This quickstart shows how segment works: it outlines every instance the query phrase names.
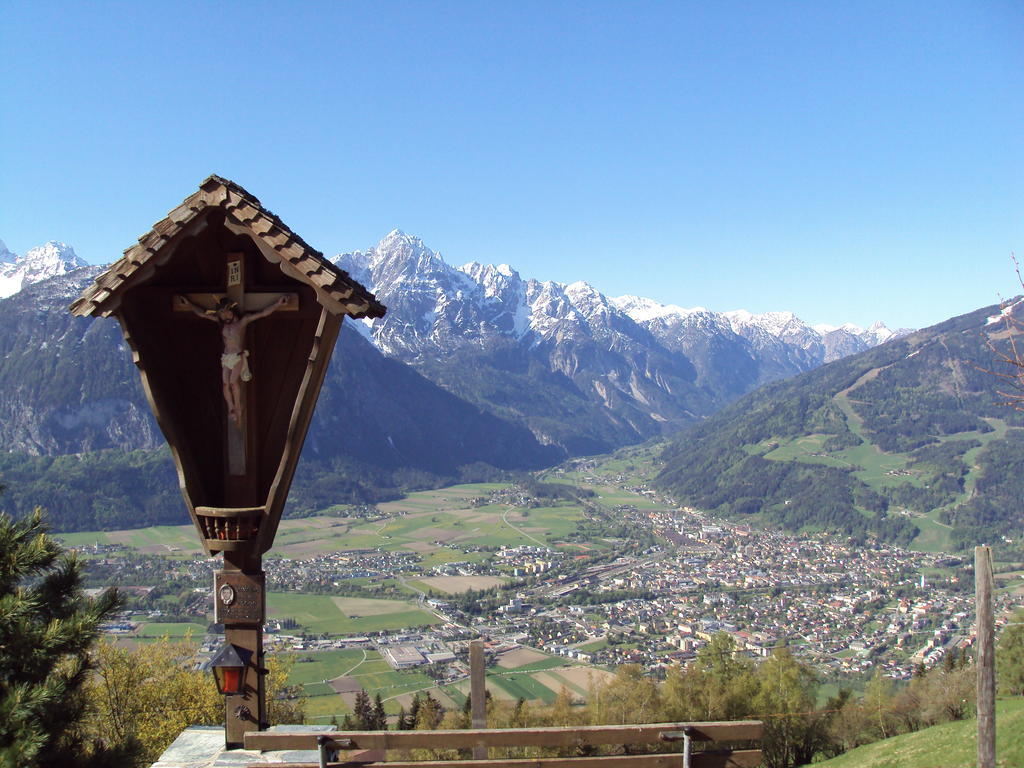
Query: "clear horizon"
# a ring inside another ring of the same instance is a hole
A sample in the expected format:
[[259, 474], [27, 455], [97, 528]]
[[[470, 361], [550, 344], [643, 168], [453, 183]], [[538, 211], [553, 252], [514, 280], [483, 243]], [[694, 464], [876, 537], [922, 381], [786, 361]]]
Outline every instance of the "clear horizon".
[[525, 276], [566, 283], [584, 279], [606, 295], [634, 294], [685, 307], [791, 311], [809, 323], [924, 327], [1019, 292], [1009, 255], [1021, 251], [1024, 90], [1024, 7], [1012, 2], [864, 3], [851, 7], [758, 3], [688, 4], [565, 2], [486, 6], [461, 2], [145, 4], [9, 3], [0, 35], [10, 73], [0, 83], [9, 116], [0, 129], [0, 238], [19, 255], [49, 239], [66, 242], [90, 263], [108, 263], [213, 172], [242, 184], [315, 247], [329, 254], [369, 248], [394, 227], [419, 237], [449, 263], [508, 263]]

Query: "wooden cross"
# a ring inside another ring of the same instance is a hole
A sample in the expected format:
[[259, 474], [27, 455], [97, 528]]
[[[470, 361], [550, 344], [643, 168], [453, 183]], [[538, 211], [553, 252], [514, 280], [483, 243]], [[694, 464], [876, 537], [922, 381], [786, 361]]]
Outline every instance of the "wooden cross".
[[[245, 292], [245, 259], [243, 253], [227, 253], [226, 258], [226, 293], [192, 293], [175, 295], [172, 306], [175, 311], [193, 312], [196, 308], [209, 311], [215, 309], [220, 301], [225, 297], [235, 304], [243, 315], [267, 309], [283, 297], [288, 301], [276, 311], [297, 311], [299, 307], [298, 293], [262, 292]], [[239, 417], [237, 421], [227, 417], [227, 431], [226, 435], [229, 474], [235, 476], [246, 475], [246, 457], [248, 414], [246, 403], [246, 384], [243, 380], [239, 384], [240, 390]], [[243, 350], [248, 351], [248, 345], [243, 343]]]

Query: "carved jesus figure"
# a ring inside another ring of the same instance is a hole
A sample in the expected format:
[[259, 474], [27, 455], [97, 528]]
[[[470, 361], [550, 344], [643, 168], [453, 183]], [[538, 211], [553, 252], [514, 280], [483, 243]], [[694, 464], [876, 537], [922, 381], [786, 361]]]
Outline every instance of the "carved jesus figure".
[[228, 408], [228, 416], [236, 425], [241, 426], [243, 415], [242, 411], [241, 382], [248, 382], [252, 378], [248, 363], [249, 352], [245, 348], [245, 330], [250, 323], [268, 316], [288, 303], [288, 298], [283, 296], [262, 310], [244, 314], [236, 303], [227, 298], [221, 298], [213, 309], [207, 311], [196, 305], [185, 296], [181, 296], [180, 301], [199, 317], [219, 323], [223, 344], [223, 349], [220, 360], [221, 364], [223, 395]]

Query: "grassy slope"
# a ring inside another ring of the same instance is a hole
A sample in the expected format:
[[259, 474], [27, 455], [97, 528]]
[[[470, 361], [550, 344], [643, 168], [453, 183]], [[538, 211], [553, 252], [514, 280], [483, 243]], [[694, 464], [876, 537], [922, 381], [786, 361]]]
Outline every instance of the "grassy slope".
[[[961, 768], [967, 768], [976, 764], [976, 721], [971, 720], [945, 724], [863, 746], [831, 760], [814, 764], [814, 768]], [[997, 701], [997, 765], [1003, 768], [1018, 768], [1024, 765], [1024, 697]]]

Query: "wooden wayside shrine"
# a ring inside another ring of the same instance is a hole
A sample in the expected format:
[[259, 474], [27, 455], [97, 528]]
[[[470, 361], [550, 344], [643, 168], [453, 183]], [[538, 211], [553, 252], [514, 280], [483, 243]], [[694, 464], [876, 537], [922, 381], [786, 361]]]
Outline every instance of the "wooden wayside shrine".
[[215, 617], [225, 625], [227, 642], [252, 654], [244, 693], [227, 696], [227, 745], [241, 746], [243, 733], [266, 727], [262, 633], [266, 605], [261, 557], [272, 545], [313, 411], [344, 318], [382, 317], [385, 309], [370, 292], [308, 245], [242, 187], [218, 176], [212, 176], [141, 238], [70, 306], [73, 315], [117, 317], [141, 377], [145, 393], [172, 453], [183, 497], [207, 554], [223, 553], [224, 567], [215, 577]]

